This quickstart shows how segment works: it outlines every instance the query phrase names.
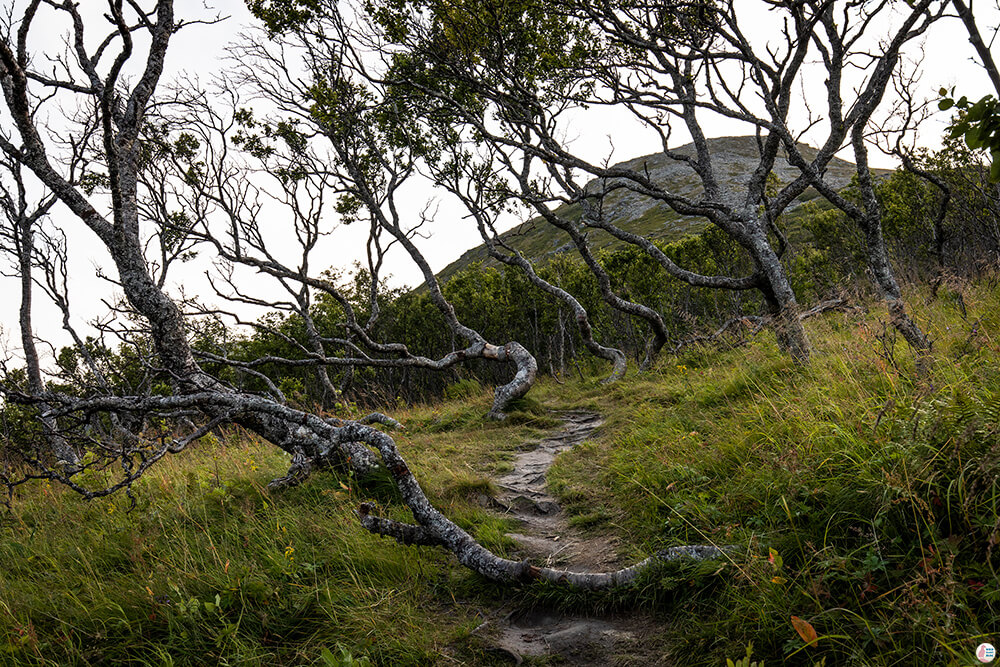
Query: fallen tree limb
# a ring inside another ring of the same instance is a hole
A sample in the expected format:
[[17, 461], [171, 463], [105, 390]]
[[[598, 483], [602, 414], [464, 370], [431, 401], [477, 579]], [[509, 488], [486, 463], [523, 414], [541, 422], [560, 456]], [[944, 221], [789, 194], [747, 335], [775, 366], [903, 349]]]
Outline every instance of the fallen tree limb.
[[503, 583], [522, 583], [546, 581], [584, 590], [600, 590], [627, 585], [648, 569], [663, 562], [687, 558], [701, 560], [724, 557], [731, 548], [706, 545], [679, 546], [666, 549], [632, 566], [609, 572], [579, 572], [536, 566], [527, 561], [514, 561], [498, 556], [478, 543], [473, 537], [434, 508], [400, 454], [393, 440], [387, 434], [356, 424], [345, 426], [350, 436], [378, 450], [386, 467], [417, 523], [408, 524], [372, 515], [375, 506], [364, 502], [357, 511], [361, 525], [372, 533], [392, 538], [403, 545], [440, 546], [452, 552], [461, 564], [491, 580]]
[[674, 547], [660, 552], [632, 566], [609, 572], [577, 572], [536, 566], [526, 561], [513, 561], [494, 554], [433, 506], [405, 461], [392, 437], [364, 421], [393, 426], [396, 421], [373, 414], [355, 422], [326, 418], [277, 403], [269, 398], [211, 391], [174, 396], [108, 396], [79, 399], [55, 393], [38, 396], [8, 393], [6, 398], [22, 404], [49, 403], [48, 417], [85, 423], [100, 412], [130, 415], [134, 420], [157, 419], [171, 411], [197, 411], [211, 419], [181, 441], [168, 441], [151, 450], [149, 440], [136, 436], [132, 450], [123, 447], [107, 455], [131, 462], [121, 482], [103, 489], [88, 489], [75, 477], [82, 469], [54, 469], [34, 460], [38, 473], [31, 476], [60, 482], [87, 498], [97, 498], [129, 486], [146, 470], [165, 455], [176, 452], [224, 422], [239, 423], [249, 414], [280, 422], [290, 434], [313, 448], [308, 456], [301, 446], [282, 445], [293, 452], [289, 474], [269, 485], [275, 489], [300, 483], [318, 463], [342, 466], [363, 477], [374, 469], [374, 449], [413, 517], [413, 525], [375, 516], [373, 504], [363, 503], [357, 511], [361, 525], [370, 532], [392, 538], [405, 545], [445, 547], [462, 565], [493, 581], [504, 583], [552, 582], [586, 590], [599, 590], [629, 584], [647, 569], [661, 562], [687, 558], [699, 560], [724, 557], [730, 548], [711, 545]]

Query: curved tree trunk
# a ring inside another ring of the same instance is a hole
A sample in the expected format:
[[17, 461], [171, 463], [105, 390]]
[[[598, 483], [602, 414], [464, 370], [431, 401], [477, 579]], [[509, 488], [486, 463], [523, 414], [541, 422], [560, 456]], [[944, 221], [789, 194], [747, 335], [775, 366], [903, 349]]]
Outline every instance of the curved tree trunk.
[[[519, 268], [533, 285], [545, 292], [561, 300], [572, 312], [585, 347], [595, 356], [611, 362], [613, 366], [611, 375], [601, 382], [605, 384], [616, 382], [624, 377], [627, 370], [627, 358], [621, 350], [604, 346], [596, 341], [587, 311], [573, 295], [539, 276], [530, 262], [519, 252], [505, 244], [510, 254], [505, 254], [496, 247], [500, 237], [496, 235], [491, 236], [487, 231], [480, 212], [474, 211], [475, 207], [470, 205], [470, 209], [479, 220], [480, 232], [490, 255], [502, 263]], [[562, 330], [561, 309], [559, 323]], [[560, 342], [560, 356], [562, 347]]]
[[891, 323], [901, 334], [916, 354], [918, 372], [924, 372], [926, 354], [931, 350], [931, 344], [926, 335], [907, 313], [905, 304], [889, 260], [882, 228], [882, 208], [877, 196], [868, 163], [867, 147], [864, 142], [863, 125], [854, 127], [852, 138], [858, 173], [858, 183], [862, 198], [863, 210], [855, 208], [853, 217], [864, 235], [867, 264], [873, 279], [887, 307]]
[[407, 524], [374, 516], [372, 504], [364, 503], [359, 507], [358, 515], [362, 525], [371, 532], [390, 537], [406, 545], [441, 546], [452, 552], [461, 564], [491, 580], [503, 583], [546, 581], [586, 590], [599, 590], [631, 584], [640, 574], [661, 562], [683, 558], [702, 560], [724, 558], [732, 548], [712, 546], [686, 546], [669, 548], [630, 567], [608, 572], [576, 572], [532, 565], [527, 561], [513, 561], [499, 557], [481, 545], [465, 531], [438, 511], [428, 500], [390, 437], [373, 429], [351, 425], [344, 428], [349, 437], [365, 442], [379, 451], [385, 465], [417, 523]]
[[[305, 285], [297, 300], [301, 317], [305, 327], [309, 345], [315, 354], [325, 356], [325, 351], [322, 339], [309, 310], [308, 298], [305, 293]], [[342, 392], [332, 383], [326, 366], [317, 366], [315, 372], [322, 388], [321, 406], [325, 409], [329, 409], [340, 402]], [[345, 380], [349, 377], [350, 367], [346, 375]]]
[[653, 366], [658, 356], [667, 342], [666, 336], [659, 329], [654, 329], [653, 333], [647, 340], [643, 354], [643, 360], [640, 362], [639, 369], [644, 372], [650, 370]]
[[869, 221], [863, 226], [866, 243], [866, 254], [868, 266], [874, 282], [887, 306], [890, 321], [920, 358], [931, 349], [931, 343], [926, 335], [907, 313], [906, 305], [888, 259], [880, 224]]
[[[645, 321], [653, 332], [651, 340], [652, 344], [647, 346], [645, 359], [640, 366], [640, 370], [648, 370], [654, 362], [656, 357], [668, 338], [666, 325], [661, 315], [651, 308], [622, 298], [613, 290], [610, 277], [595, 256], [586, 239], [575, 226], [573, 222], [564, 219], [544, 206], [536, 206], [536, 209], [549, 223], [568, 234], [588, 268], [597, 281], [600, 292], [605, 303], [624, 314], [637, 317]], [[624, 370], [623, 358], [621, 362]]]
[[[28, 97], [27, 57], [22, 44], [16, 55], [6, 36], [0, 36], [0, 70], [5, 98], [26, 148], [18, 150], [0, 132], [0, 148], [12, 159], [24, 162], [66, 205], [95, 231], [111, 254], [128, 302], [148, 323], [159, 360], [178, 390], [171, 396], [103, 396], [82, 399], [64, 394], [36, 394], [23, 399], [27, 403], [58, 405], [47, 416], [75, 415], [79, 424], [100, 413], [145, 415], [190, 414], [195, 409], [209, 419], [176, 445], [180, 448], [222, 423], [240, 423], [291, 454], [302, 473], [315, 461], [338, 461], [364, 474], [374, 458], [368, 447], [376, 449], [418, 525], [405, 525], [374, 518], [366, 505], [358, 513], [367, 529], [389, 534], [394, 530], [408, 543], [438, 544], [450, 549], [463, 564], [492, 579], [504, 582], [541, 579], [587, 588], [601, 588], [628, 583], [658, 558], [648, 559], [636, 566], [611, 573], [572, 573], [505, 560], [491, 553], [431, 505], [390, 437], [364, 422], [376, 421], [392, 426], [392, 420], [376, 415], [364, 420], [347, 422], [293, 409], [269, 398], [238, 393], [201, 370], [189, 344], [182, 311], [151, 277], [140, 241], [136, 181], [143, 117], [161, 73], [168, 41], [176, 29], [171, 0], [159, 0], [155, 20], [143, 14], [136, 29], [122, 17], [122, 2], [109, 3], [117, 36], [124, 45], [105, 82], [95, 75], [96, 58], [79, 58], [100, 101], [99, 110], [112, 199], [113, 221], [106, 220], [73, 184], [62, 178], [51, 165], [33, 122], [34, 107]], [[460, 325], [432, 278], [427, 283], [447, 316], [450, 311], [454, 331], [472, 342], [469, 354], [516, 364], [518, 370], [512, 382], [498, 389], [493, 412], [497, 412], [527, 391], [537, 369], [534, 358], [520, 344], [490, 345], [479, 334]], [[75, 472], [44, 471], [46, 477], [61, 481], [90, 499], [126, 487], [166, 454], [177, 450], [170, 444], [153, 445], [138, 438], [138, 444], [123, 441], [109, 456], [118, 459], [125, 471], [123, 481], [97, 492], [88, 491], [72, 479]], [[152, 37], [146, 68], [123, 105], [119, 101], [119, 74], [132, 51], [131, 32], [146, 28]], [[670, 549], [661, 558], [722, 556], [724, 551], [714, 546]], [[51, 4], [83, 25], [74, 3]], [[32, 2], [19, 30], [23, 40], [39, 1]], [[81, 27], [77, 31], [77, 51], [86, 53]], [[455, 358], [470, 356], [463, 351], [454, 353]]]
[[506, 419], [505, 412], [513, 401], [524, 396], [530, 389], [536, 380], [537, 370], [537, 362], [533, 355], [518, 342], [510, 342], [501, 347], [485, 344], [483, 350], [483, 357], [490, 359], [511, 362], [516, 366], [516, 372], [514, 378], [508, 383], [496, 388], [493, 406], [488, 415], [491, 419], [500, 420]]
[[747, 239], [747, 246], [759, 268], [761, 276], [759, 288], [763, 294], [771, 319], [771, 326], [775, 334], [779, 348], [798, 363], [807, 363], [810, 356], [810, 344], [799, 316], [799, 306], [780, 260], [761, 229]]

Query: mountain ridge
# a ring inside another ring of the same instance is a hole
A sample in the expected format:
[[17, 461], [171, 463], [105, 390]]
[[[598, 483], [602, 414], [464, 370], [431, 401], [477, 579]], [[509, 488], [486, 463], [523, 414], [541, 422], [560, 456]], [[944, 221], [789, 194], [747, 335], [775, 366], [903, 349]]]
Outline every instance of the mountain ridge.
[[[627, 231], [644, 235], [655, 240], [670, 242], [701, 231], [710, 223], [703, 217], [678, 215], [665, 204], [623, 188], [611, 194], [605, 199], [604, 210], [610, 220]], [[722, 186], [736, 192], [745, 186], [760, 157], [755, 136], [727, 136], [708, 139], [716, 176]], [[615, 167], [646, 171], [653, 181], [665, 185], [669, 192], [695, 199], [702, 193], [701, 180], [685, 162], [674, 160], [660, 152], [616, 163]], [[501, 238], [535, 262], [572, 249], [572, 242], [566, 233], [546, 223], [539, 217], [534, 217], [501, 234]], [[444, 282], [472, 263], [480, 262], [485, 266], [499, 266], [498, 262], [489, 256], [484, 243], [468, 250], [437, 274]], [[829, 164], [826, 174], [832, 184], [839, 189], [849, 184], [856, 171], [856, 164], [836, 157]], [[780, 155], [772, 171], [783, 185], [797, 178], [801, 172]], [[608, 248], [622, 243], [601, 230], [588, 230], [587, 235], [594, 249]], [[795, 217], [795, 212], [802, 204], [820, 196], [810, 187], [786, 209], [785, 217]], [[578, 205], [563, 205], [556, 210], [559, 214], [575, 223], [583, 215]], [[813, 159], [818, 149], [800, 143], [800, 149], [806, 159]], [[673, 150], [682, 155], [693, 153], [693, 144], [689, 143]], [[872, 169], [877, 174], [887, 174], [890, 170]], [[592, 179], [585, 187], [592, 188], [598, 179]]]

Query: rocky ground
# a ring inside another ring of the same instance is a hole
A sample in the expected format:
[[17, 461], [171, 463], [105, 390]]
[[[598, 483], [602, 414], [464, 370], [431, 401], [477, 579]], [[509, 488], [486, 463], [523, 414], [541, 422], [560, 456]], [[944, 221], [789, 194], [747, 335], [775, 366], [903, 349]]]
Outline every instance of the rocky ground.
[[[617, 554], [618, 540], [612, 536], [587, 534], [571, 526], [564, 511], [546, 489], [546, 473], [557, 456], [590, 438], [602, 424], [601, 416], [592, 412], [576, 411], [562, 414], [563, 428], [517, 455], [512, 472], [496, 480], [501, 492], [490, 501], [494, 508], [516, 519], [520, 528], [510, 535], [520, 547], [520, 556], [539, 564], [577, 571], [605, 571], [621, 567]], [[651, 665], [666, 664], [654, 638], [658, 626], [652, 617], [641, 614], [615, 615], [589, 615], [564, 613], [549, 609], [499, 610], [476, 631], [493, 646], [496, 652], [517, 665], [525, 662], [582, 665]]]

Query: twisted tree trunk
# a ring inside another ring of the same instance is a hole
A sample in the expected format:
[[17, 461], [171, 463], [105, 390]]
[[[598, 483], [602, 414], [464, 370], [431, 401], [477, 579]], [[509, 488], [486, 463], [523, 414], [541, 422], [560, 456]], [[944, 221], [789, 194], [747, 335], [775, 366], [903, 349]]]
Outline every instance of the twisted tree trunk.
[[[167, 45], [176, 28], [171, 0], [159, 0], [154, 17], [141, 15], [136, 29], [122, 17], [122, 2], [108, 3], [116, 33], [103, 44], [123, 44], [107, 76], [97, 76], [96, 59], [87, 57], [81, 17], [73, 3], [50, 3], [55, 10], [67, 12], [74, 21], [76, 50], [89, 83], [74, 87], [97, 101], [114, 219], [105, 219], [70, 179], [65, 178], [52, 166], [34, 122], [37, 109], [29, 94], [25, 40], [40, 0], [31, 0], [18, 32], [19, 45], [12, 46], [9, 35], [0, 35], [0, 76], [4, 97], [24, 146], [15, 146], [0, 132], [0, 148], [9, 158], [31, 169], [50, 190], [96, 233], [111, 254], [129, 305], [147, 321], [160, 364], [172, 379], [176, 390], [172, 396], [104, 396], [84, 398], [39, 390], [12, 397], [22, 403], [55, 407], [45, 410], [44, 420], [73, 416], [80, 425], [102, 414], [128, 414], [136, 417], [201, 414], [208, 420], [183, 438], [166, 438], [160, 443], [142, 439], [142, 434], [99, 450], [120, 463], [125, 475], [121, 481], [98, 491], [85, 489], [74, 476], [79, 471], [42, 468], [43, 477], [63, 482], [89, 499], [124, 489], [159, 460], [224, 423], [241, 424], [293, 456], [291, 476], [307, 474], [311, 466], [332, 462], [347, 466], [359, 474], [367, 474], [375, 464], [374, 447], [416, 521], [416, 525], [395, 523], [373, 516], [367, 504], [358, 509], [364, 527], [411, 544], [441, 545], [453, 552], [462, 564], [495, 581], [508, 582], [541, 579], [592, 589], [627, 584], [648, 566], [665, 558], [723, 556], [723, 550], [715, 547], [677, 548], [617, 572], [582, 574], [532, 566], [498, 558], [430, 504], [391, 437], [368, 424], [399, 425], [380, 414], [359, 421], [345, 421], [297, 410], [270, 398], [240, 393], [216, 380], [198, 366], [189, 344], [182, 311], [151, 276], [140, 241], [136, 175], [142, 152], [140, 137], [146, 111], [162, 70]], [[431, 275], [427, 283], [454, 331], [470, 341], [469, 349], [452, 353], [454, 359], [478, 357], [516, 364], [517, 372], [513, 381], [497, 389], [492, 415], [501, 418], [503, 408], [528, 390], [537, 370], [535, 360], [519, 343], [499, 347], [488, 343], [476, 332], [461, 325]], [[122, 101], [119, 74], [133, 51], [132, 35], [135, 30], [148, 30], [150, 42], [146, 68]], [[402, 246], [410, 239], [396, 226]], [[420, 257], [418, 262], [426, 274], [429, 270]]]

